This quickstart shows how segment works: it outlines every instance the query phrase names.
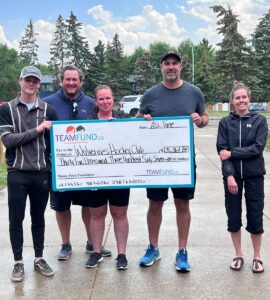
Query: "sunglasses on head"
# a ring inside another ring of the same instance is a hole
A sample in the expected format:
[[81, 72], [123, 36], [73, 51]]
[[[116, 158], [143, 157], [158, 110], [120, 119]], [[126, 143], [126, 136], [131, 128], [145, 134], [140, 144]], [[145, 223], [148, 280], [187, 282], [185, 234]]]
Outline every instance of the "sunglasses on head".
[[73, 110], [72, 108], [72, 113], [73, 117], [77, 117], [78, 115], [78, 108], [77, 110], [78, 106], [78, 105], [76, 101], [73, 101], [72, 104]]

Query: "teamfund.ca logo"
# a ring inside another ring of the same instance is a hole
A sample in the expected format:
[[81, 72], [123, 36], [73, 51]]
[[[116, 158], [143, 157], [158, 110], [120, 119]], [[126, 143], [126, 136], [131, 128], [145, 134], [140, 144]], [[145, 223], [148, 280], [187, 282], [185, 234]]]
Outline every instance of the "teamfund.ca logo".
[[71, 125], [67, 127], [66, 130], [66, 134], [70, 134], [81, 133], [85, 132], [85, 128], [82, 126], [75, 127]]
[[87, 133], [85, 127], [81, 126], [82, 125], [77, 126], [69, 125], [65, 128], [65, 134], [56, 134], [55, 137], [57, 142], [83, 142], [99, 140], [103, 140], [105, 138], [102, 136], [97, 135], [99, 134], [93, 133]]

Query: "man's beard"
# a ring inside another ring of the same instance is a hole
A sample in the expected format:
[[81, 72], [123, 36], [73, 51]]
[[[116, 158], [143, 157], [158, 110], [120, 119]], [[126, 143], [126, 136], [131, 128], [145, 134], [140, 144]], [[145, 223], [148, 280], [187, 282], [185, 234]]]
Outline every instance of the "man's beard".
[[73, 93], [75, 92], [71, 92], [65, 91], [65, 96], [66, 94], [67, 98], [74, 99], [76, 97], [77, 93], [78, 92]]
[[172, 77], [173, 76], [169, 76], [165, 75], [163, 77], [164, 80], [171, 83], [175, 83], [179, 78], [179, 76], [177, 73], [176, 75]]

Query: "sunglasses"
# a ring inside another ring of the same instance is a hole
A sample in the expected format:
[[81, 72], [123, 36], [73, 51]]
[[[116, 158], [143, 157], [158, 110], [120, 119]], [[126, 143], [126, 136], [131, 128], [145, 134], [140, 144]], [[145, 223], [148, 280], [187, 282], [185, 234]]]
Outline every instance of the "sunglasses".
[[72, 109], [73, 107], [72, 112], [73, 117], [77, 117], [78, 115], [78, 108], [77, 110], [78, 106], [78, 105], [76, 101], [72, 101]]
[[24, 78], [24, 79], [27, 83], [38, 84], [40, 81], [38, 79], [26, 78], [28, 77]]

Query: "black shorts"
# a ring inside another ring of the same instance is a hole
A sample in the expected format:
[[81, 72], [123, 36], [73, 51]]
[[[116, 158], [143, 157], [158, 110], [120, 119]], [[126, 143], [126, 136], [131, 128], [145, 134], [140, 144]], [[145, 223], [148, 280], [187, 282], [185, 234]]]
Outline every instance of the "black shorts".
[[90, 203], [90, 207], [95, 208], [100, 207], [107, 204], [109, 202], [110, 205], [122, 207], [123, 206], [128, 206], [129, 203], [130, 189], [102, 189], [100, 190], [94, 190], [90, 191], [90, 199], [91, 199]]
[[50, 193], [50, 205], [52, 209], [59, 212], [63, 212], [70, 209], [72, 203], [74, 205], [79, 205], [85, 207], [90, 207], [90, 190], [62, 191], [58, 191], [56, 192], [51, 190]]
[[[147, 197], [149, 200], [158, 201], [166, 201], [168, 198], [168, 194], [169, 188], [147, 188]], [[175, 199], [190, 200], [194, 198], [195, 188], [196, 187], [192, 188], [171, 188], [173, 195]]]

